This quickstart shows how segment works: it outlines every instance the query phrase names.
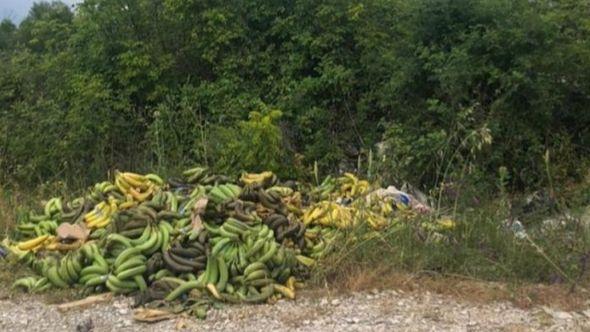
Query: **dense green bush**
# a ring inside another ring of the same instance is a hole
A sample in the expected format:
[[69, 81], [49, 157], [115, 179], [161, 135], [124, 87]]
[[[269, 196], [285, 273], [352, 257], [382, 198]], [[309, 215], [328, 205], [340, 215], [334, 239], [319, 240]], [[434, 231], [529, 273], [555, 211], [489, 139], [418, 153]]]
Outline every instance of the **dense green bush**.
[[[493, 183], [499, 167], [506, 166], [514, 189], [546, 185], [547, 174], [543, 157], [549, 149], [554, 173], [561, 180], [576, 178], [590, 146], [590, 5], [582, 1], [446, 0], [286, 1], [197, 1], [193, 0], [141, 1], [85, 0], [72, 12], [60, 2], [36, 4], [18, 28], [5, 21], [0, 26], [0, 179], [32, 184], [58, 178], [88, 182], [112, 168], [153, 169], [169, 174], [189, 164], [200, 163], [223, 169], [268, 168], [292, 172], [317, 162], [325, 172], [355, 167], [359, 160], [364, 163], [377, 142], [384, 142], [385, 159], [378, 169], [393, 180], [405, 179], [429, 187], [447, 178], [456, 179], [466, 173], [480, 181]], [[250, 116], [251, 111], [264, 111], [260, 107], [282, 110], [281, 120], [262, 130]]]

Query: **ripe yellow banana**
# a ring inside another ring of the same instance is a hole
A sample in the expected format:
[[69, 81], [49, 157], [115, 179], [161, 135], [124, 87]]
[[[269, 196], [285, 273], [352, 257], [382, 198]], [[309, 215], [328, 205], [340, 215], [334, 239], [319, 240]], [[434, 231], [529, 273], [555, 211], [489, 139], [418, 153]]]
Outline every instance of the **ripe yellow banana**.
[[115, 185], [119, 190], [121, 193], [126, 194], [130, 188], [130, 185], [123, 180], [121, 176], [117, 176], [115, 179]]
[[282, 285], [278, 284], [273, 284], [274, 290], [278, 292], [284, 296], [289, 299], [295, 299], [295, 292], [294, 290]]
[[142, 202], [146, 200], [153, 192], [153, 186], [150, 186], [147, 190], [146, 192], [141, 193], [134, 189], [135, 188], [131, 188], [130, 187], [129, 192], [133, 197], [136, 200], [140, 202]]
[[123, 210], [135, 207], [136, 206], [136, 202], [134, 201], [126, 201], [122, 203], [121, 203], [118, 208], [119, 210]]
[[17, 246], [18, 249], [23, 250], [32, 250], [36, 248], [42, 244], [51, 237], [50, 236], [50, 235], [45, 234], [47, 235], [42, 235], [30, 240], [24, 242], [20, 242]]
[[145, 188], [148, 184], [148, 183], [145, 178], [141, 175], [133, 173], [125, 172], [127, 173], [122, 173], [122, 176], [126, 183], [127, 182], [131, 187], [136, 188]]
[[91, 225], [88, 225], [89, 227], [94, 228], [103, 228], [110, 224], [110, 223], [112, 220], [113, 219], [109, 216], [104, 216], [106, 217], [102, 220], [96, 222]]

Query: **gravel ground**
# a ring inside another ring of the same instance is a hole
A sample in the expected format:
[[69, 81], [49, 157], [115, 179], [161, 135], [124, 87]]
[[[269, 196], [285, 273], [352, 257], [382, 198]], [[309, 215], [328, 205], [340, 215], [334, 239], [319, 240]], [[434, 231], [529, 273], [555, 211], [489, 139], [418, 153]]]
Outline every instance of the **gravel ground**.
[[132, 299], [120, 297], [109, 303], [98, 304], [85, 309], [76, 309], [63, 313], [59, 312], [54, 305], [47, 305], [32, 297], [23, 297], [0, 301], [0, 331], [159, 331], [216, 331], [257, 331], [282, 330], [305, 331], [538, 331], [590, 331], [590, 309], [578, 312], [567, 312], [541, 307], [524, 310], [504, 302], [480, 304], [425, 292], [404, 293], [400, 291], [387, 290], [343, 295], [317, 295], [310, 292], [301, 292], [298, 301], [281, 301], [273, 305], [230, 305], [210, 310], [207, 319], [203, 321], [180, 316], [173, 319], [152, 324], [141, 323], [133, 321]]

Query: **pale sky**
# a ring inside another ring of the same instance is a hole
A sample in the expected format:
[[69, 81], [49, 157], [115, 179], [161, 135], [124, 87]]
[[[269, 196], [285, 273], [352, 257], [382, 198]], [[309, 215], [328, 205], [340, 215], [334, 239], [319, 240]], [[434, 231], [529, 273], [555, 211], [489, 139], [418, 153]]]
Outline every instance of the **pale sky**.
[[[21, 21], [27, 14], [33, 3], [41, 1], [37, 0], [0, 0], [0, 21], [6, 18], [10, 19], [16, 23]], [[82, 0], [63, 0], [61, 1], [69, 5], [77, 3], [82, 2]], [[46, 2], [52, 2], [51, 0]]]

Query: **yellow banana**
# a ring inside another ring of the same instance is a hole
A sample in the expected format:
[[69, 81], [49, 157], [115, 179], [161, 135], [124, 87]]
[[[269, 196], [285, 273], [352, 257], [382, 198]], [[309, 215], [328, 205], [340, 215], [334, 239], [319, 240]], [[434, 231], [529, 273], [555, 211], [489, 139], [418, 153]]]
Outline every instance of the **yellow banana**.
[[99, 222], [94, 223], [93, 225], [89, 225], [90, 227], [97, 228], [103, 228], [107, 226], [112, 220], [113, 219], [109, 216], [103, 220]]
[[344, 178], [353, 183], [354, 184], [355, 184], [359, 181], [357, 177], [354, 174], [347, 172], [343, 174]]
[[50, 238], [50, 236], [46, 234], [47, 235], [42, 235], [30, 240], [24, 242], [20, 242], [17, 246], [18, 249], [23, 250], [30, 250], [34, 249]]
[[135, 207], [136, 206], [136, 202], [132, 201], [126, 201], [122, 203], [121, 203], [118, 208], [119, 210], [123, 210]]
[[285, 286], [292, 290], [293, 291], [295, 291], [296, 278], [294, 276], [290, 276], [287, 280], [285, 284]]
[[95, 228], [96, 226], [96, 225], [104, 223], [104, 222], [110, 218], [108, 215], [103, 215], [97, 219], [86, 223], [87, 227], [91, 228]]
[[132, 179], [136, 181], [143, 182], [146, 180], [145, 176], [137, 173], [129, 172], [125, 172], [121, 174], [128, 179]]
[[295, 291], [285, 286], [278, 284], [273, 284], [274, 290], [278, 292], [284, 296], [290, 299], [295, 299]]
[[122, 173], [122, 176], [125, 180], [131, 187], [138, 188], [145, 188], [147, 184], [147, 182], [145, 178], [141, 175], [127, 172], [128, 173]]
[[121, 193], [126, 194], [128, 191], [130, 187], [130, 185], [123, 180], [122, 177], [118, 176], [115, 179], [115, 185], [119, 190]]
[[146, 200], [153, 192], [153, 188], [151, 185], [146, 192], [142, 193], [139, 192], [133, 188], [130, 188], [129, 192], [133, 197], [136, 200], [140, 202], [142, 202]]

